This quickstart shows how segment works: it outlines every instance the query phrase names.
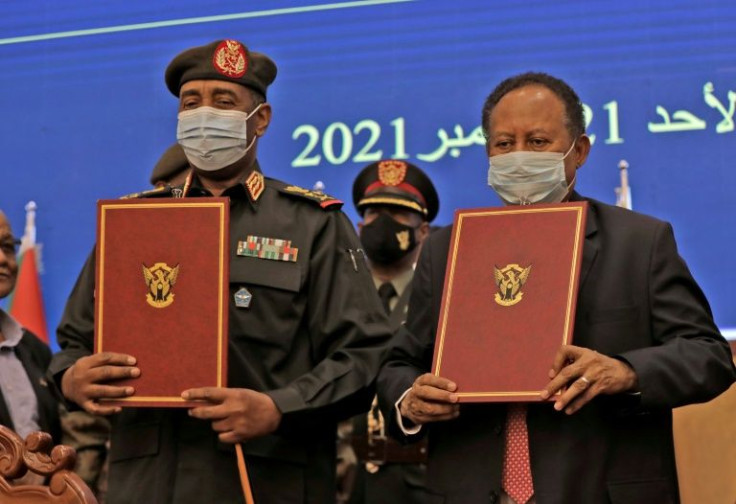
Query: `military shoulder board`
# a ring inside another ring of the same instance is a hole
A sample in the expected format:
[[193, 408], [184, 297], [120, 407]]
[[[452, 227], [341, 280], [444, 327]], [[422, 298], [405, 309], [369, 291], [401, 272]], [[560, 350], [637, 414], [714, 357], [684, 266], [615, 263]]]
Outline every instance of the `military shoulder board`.
[[152, 197], [163, 197], [171, 195], [172, 188], [169, 186], [161, 186], [149, 190], [128, 194], [120, 197], [119, 199], [132, 199]]
[[300, 187], [292, 185], [285, 185], [277, 187], [281, 192], [292, 195], [298, 196], [316, 203], [323, 209], [340, 209], [344, 205], [342, 201], [319, 191], [310, 190]]

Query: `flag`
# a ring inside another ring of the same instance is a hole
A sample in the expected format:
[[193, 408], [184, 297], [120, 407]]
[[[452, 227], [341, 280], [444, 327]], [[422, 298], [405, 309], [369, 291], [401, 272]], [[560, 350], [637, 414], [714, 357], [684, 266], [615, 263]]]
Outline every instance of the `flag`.
[[39, 274], [40, 254], [40, 245], [36, 243], [35, 214], [36, 206], [34, 202], [29, 202], [26, 206], [26, 225], [24, 234], [21, 240], [21, 245], [18, 255], [18, 275], [15, 288], [8, 305], [8, 312], [23, 327], [32, 332], [48, 345], [49, 341]]
[[628, 182], [628, 169], [629, 165], [627, 161], [621, 160], [619, 163], [621, 186], [615, 188], [616, 198], [616, 206], [632, 210], [633, 206], [632, 204], [631, 189]]

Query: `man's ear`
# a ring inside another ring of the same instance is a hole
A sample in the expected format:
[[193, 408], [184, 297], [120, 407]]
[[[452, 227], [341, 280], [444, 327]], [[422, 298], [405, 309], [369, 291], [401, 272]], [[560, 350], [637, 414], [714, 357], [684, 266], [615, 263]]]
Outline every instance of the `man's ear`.
[[260, 137], [264, 135], [270, 123], [272, 115], [272, 108], [268, 102], [263, 102], [260, 106], [256, 112], [254, 117], [255, 121], [255, 132], [256, 136]]
[[358, 222], [357, 225], [358, 235], [362, 230], [363, 225], [364, 227], [364, 222], [362, 220]]
[[417, 242], [420, 243], [424, 241], [428, 237], [430, 233], [430, 225], [428, 221], [423, 221], [417, 229]]
[[576, 169], [580, 168], [586, 161], [589, 154], [591, 148], [591, 144], [590, 139], [586, 134], [581, 134], [578, 138], [575, 144], [574, 152], [576, 164]]

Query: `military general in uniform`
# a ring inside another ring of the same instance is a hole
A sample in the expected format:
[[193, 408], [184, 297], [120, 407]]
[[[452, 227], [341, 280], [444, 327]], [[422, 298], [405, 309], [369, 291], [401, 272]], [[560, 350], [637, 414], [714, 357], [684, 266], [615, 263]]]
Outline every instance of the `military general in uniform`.
[[[182, 52], [169, 64], [165, 76], [167, 87], [179, 100], [177, 138], [193, 170], [181, 186], [154, 190], [137, 197], [187, 197], [218, 196], [230, 198], [230, 270], [228, 387], [183, 390], [182, 398], [204, 402], [193, 409], [121, 408], [104, 404], [103, 398], [131, 396], [134, 387], [115, 386], [115, 379], [141, 376], [134, 356], [93, 352], [94, 255], [87, 261], [69, 299], [57, 335], [62, 351], [55, 356], [49, 371], [68, 401], [92, 413], [112, 416], [112, 430], [108, 503], [227, 503], [243, 501], [233, 445], [242, 441], [254, 499], [258, 503], [327, 503], [335, 500], [335, 439], [337, 422], [369, 408], [373, 384], [390, 339], [389, 327], [352, 225], [340, 210], [341, 202], [328, 196], [265, 177], [256, 158], [258, 139], [266, 133], [273, 112], [265, 96], [278, 71], [272, 60], [234, 40], [221, 40]], [[287, 244], [294, 253], [263, 256], [242, 253], [246, 242]]]

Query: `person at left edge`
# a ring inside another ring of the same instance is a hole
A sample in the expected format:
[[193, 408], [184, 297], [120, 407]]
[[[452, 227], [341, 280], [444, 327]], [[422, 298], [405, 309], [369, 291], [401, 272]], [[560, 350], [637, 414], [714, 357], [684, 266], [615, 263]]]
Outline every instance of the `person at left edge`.
[[[0, 424], [13, 430], [23, 438], [32, 432], [41, 430], [51, 434], [55, 443], [59, 442], [61, 435], [59, 415], [59, 403], [48, 386], [44, 373], [51, 359], [51, 352], [48, 346], [30, 332], [23, 328], [11, 315], [0, 309]], [[0, 299], [7, 297], [14, 290], [18, 274], [17, 249], [20, 241], [14, 237], [10, 224], [4, 213], [0, 209]], [[41, 478], [29, 473], [21, 483], [38, 483]]]
[[[182, 197], [229, 196], [231, 239], [228, 387], [185, 390], [182, 397], [209, 403], [191, 410], [111, 407], [99, 403], [99, 398], [131, 395], [134, 388], [115, 386], [115, 378], [139, 376], [134, 355], [91, 354], [93, 347], [94, 256], [90, 256], [71, 294], [57, 333], [62, 350], [55, 356], [49, 371], [67, 399], [92, 413], [113, 416], [107, 504], [138, 503], [220, 503], [243, 502], [232, 445], [242, 440], [255, 503], [329, 503], [335, 499], [335, 439], [337, 422], [369, 408], [375, 379], [391, 335], [350, 221], [340, 210], [341, 201], [263, 176], [256, 157], [258, 139], [266, 133], [271, 117], [271, 106], [266, 100], [266, 90], [276, 76], [276, 66], [269, 58], [234, 40], [221, 40], [185, 51], [174, 58], [166, 70], [166, 85], [179, 100], [178, 138], [193, 170], [183, 185], [144, 193], [137, 197], [176, 196]], [[295, 254], [277, 254], [275, 260], [237, 254], [238, 244], [249, 236], [256, 240], [288, 239]]]

